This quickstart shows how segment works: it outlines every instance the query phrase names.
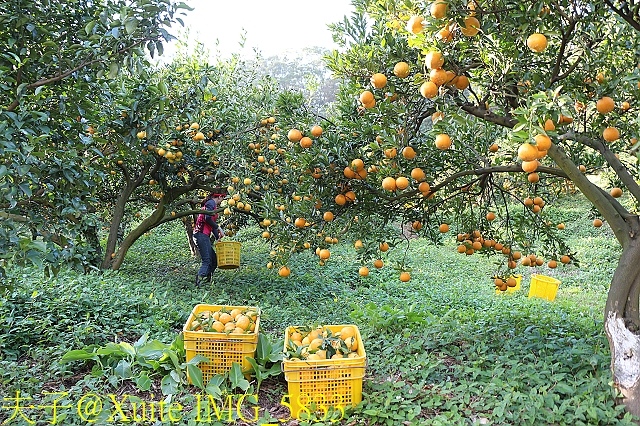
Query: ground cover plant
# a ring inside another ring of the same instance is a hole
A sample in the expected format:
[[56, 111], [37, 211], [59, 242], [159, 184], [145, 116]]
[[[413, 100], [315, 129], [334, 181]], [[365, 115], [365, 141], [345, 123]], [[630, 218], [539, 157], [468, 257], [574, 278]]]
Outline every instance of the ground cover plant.
[[[278, 423], [289, 414], [280, 402], [288, 387], [281, 373], [264, 378], [260, 386], [258, 402], [244, 401], [244, 413], [229, 422], [225, 414], [208, 422], [203, 410], [198, 418], [198, 403], [208, 393], [220, 398], [224, 388], [237, 395], [256, 391], [256, 377], [251, 377], [244, 391], [241, 376], [210, 384], [206, 391], [184, 383], [187, 366], [176, 339], [193, 306], [198, 303], [258, 306], [262, 309], [261, 332], [275, 348], [282, 342], [286, 326], [352, 323], [360, 327], [368, 356], [362, 404], [346, 412], [344, 420], [316, 424], [446, 425], [455, 424], [630, 424], [630, 418], [616, 402], [608, 371], [609, 349], [602, 327], [604, 304], [611, 271], [606, 265], [620, 255], [617, 246], [608, 244], [610, 230], [604, 227], [594, 234], [586, 212], [587, 205], [570, 196], [548, 212], [565, 220], [578, 256], [585, 268], [538, 269], [563, 281], [554, 302], [527, 298], [529, 271], [525, 271], [522, 289], [512, 294], [496, 294], [491, 278], [496, 265], [457, 253], [454, 244], [435, 246], [422, 239], [414, 239], [409, 247], [402, 242], [388, 251], [386, 261], [407, 255], [414, 261], [411, 283], [399, 281], [395, 270], [388, 265], [364, 278], [358, 275], [356, 252], [351, 244], [339, 244], [330, 260], [322, 267], [312, 255], [296, 257], [291, 277], [276, 277], [263, 267], [272, 258], [257, 229], [251, 227], [235, 236], [242, 244], [242, 267], [234, 271], [217, 271], [212, 287], [196, 288], [192, 281], [198, 262], [192, 257], [182, 228], [166, 225], [145, 236], [129, 254], [120, 272], [80, 274], [66, 270], [50, 280], [31, 270], [13, 269], [9, 272], [21, 283], [0, 301], [0, 324], [2, 419], [11, 424], [27, 424], [26, 418], [44, 423], [53, 420], [53, 399], [59, 398], [55, 415], [59, 424], [85, 424], [77, 410], [78, 399], [93, 392], [104, 397], [103, 419], [141, 424], [140, 404], [163, 400], [184, 406], [177, 424], [297, 424], [293, 421]], [[60, 362], [66, 354], [94, 345], [106, 349], [100, 360]], [[16, 391], [47, 408], [26, 408], [18, 415], [11, 409]], [[150, 365], [150, 352], [169, 348], [179, 361]], [[134, 348], [128, 365], [109, 363], [109, 357], [115, 357], [123, 342]]]

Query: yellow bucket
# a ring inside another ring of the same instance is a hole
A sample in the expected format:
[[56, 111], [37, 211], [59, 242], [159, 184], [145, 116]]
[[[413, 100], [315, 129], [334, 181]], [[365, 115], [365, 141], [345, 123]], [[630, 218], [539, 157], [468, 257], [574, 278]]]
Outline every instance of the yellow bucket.
[[561, 281], [554, 278], [542, 275], [532, 275], [531, 279], [531, 283], [529, 292], [528, 297], [537, 297], [545, 299], [549, 301], [554, 301], [556, 297], [557, 291]]
[[215, 246], [217, 261], [217, 267], [221, 269], [237, 269], [240, 265], [240, 253], [241, 243], [232, 241], [216, 241]]

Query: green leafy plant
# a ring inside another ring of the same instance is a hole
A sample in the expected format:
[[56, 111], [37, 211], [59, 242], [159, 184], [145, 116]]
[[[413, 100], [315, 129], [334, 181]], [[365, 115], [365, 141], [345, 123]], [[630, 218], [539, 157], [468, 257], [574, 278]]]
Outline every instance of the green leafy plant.
[[161, 376], [161, 388], [164, 395], [171, 395], [177, 393], [180, 385], [186, 383], [186, 371], [192, 377], [200, 377], [200, 388], [202, 380], [202, 372], [196, 365], [208, 359], [198, 354], [186, 363], [183, 341], [181, 333], [169, 346], [157, 340], [148, 341], [148, 335], [144, 334], [132, 345], [126, 342], [110, 342], [103, 346], [93, 345], [77, 350], [68, 351], [61, 359], [59, 363], [64, 364], [82, 360], [96, 362], [91, 373], [95, 376], [104, 376], [110, 384], [114, 387], [127, 380], [134, 381], [140, 390], [147, 391], [151, 388], [152, 380], [155, 376]]

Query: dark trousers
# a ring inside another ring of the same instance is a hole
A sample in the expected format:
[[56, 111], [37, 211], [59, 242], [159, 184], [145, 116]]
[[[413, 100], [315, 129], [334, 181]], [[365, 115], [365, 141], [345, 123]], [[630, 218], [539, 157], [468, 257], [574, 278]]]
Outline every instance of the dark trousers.
[[212, 246], [211, 241], [209, 236], [200, 232], [194, 233], [194, 238], [200, 254], [202, 262], [200, 269], [198, 271], [198, 275], [204, 277], [211, 278], [211, 275], [217, 266], [217, 258]]

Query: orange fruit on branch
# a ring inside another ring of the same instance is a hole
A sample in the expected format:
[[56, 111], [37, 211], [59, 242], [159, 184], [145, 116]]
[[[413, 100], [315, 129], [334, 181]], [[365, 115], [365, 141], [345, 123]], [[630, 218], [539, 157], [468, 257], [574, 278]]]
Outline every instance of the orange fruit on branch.
[[421, 16], [412, 16], [408, 21], [406, 25], [406, 30], [414, 34], [418, 34], [423, 31], [424, 27], [424, 18]]
[[547, 136], [543, 134], [539, 134], [534, 137], [535, 143], [536, 141], [536, 146], [539, 151], [546, 151], [551, 147], [552, 143], [551, 139]]
[[599, 99], [596, 103], [596, 110], [602, 114], [606, 114], [614, 110], [615, 106], [615, 104], [612, 98], [606, 96]]
[[447, 10], [447, 2], [440, 0], [436, 0], [431, 4], [430, 8], [430, 12], [431, 16], [435, 19], [441, 19], [445, 17]]
[[613, 142], [619, 139], [620, 138], [620, 134], [617, 128], [613, 127], [607, 127], [603, 132], [603, 137], [605, 141], [609, 142]]
[[444, 59], [442, 53], [439, 51], [429, 51], [425, 57], [424, 63], [429, 70], [441, 68], [444, 64]]
[[382, 188], [388, 191], [395, 191], [396, 189], [396, 181], [397, 180], [392, 177], [385, 177], [382, 182]]
[[297, 142], [301, 140], [303, 136], [300, 130], [296, 129], [290, 129], [287, 135], [289, 140], [293, 142]]
[[479, 32], [480, 26], [478, 19], [473, 16], [469, 16], [464, 18], [464, 26], [460, 28], [461, 32], [466, 36], [471, 37], [475, 36]]
[[618, 187], [611, 188], [610, 195], [615, 198], [619, 198], [623, 193], [622, 189]]
[[396, 63], [393, 70], [394, 75], [395, 75], [400, 78], [405, 78], [409, 75], [410, 71], [410, 68], [408, 63], [404, 62], [400, 62]]
[[437, 148], [441, 150], [445, 150], [451, 147], [452, 143], [450, 137], [446, 134], [438, 134], [435, 139], [435, 144]]
[[437, 96], [438, 92], [438, 87], [434, 82], [430, 81], [425, 81], [420, 87], [420, 92], [422, 96], [426, 98], [431, 99]]
[[538, 149], [534, 145], [524, 142], [526, 143], [521, 144], [518, 150], [518, 157], [523, 161], [532, 161], [537, 159]]
[[387, 78], [384, 74], [380, 73], [376, 73], [372, 75], [370, 79], [371, 83], [375, 88], [380, 89], [385, 87], [387, 83]]
[[530, 35], [527, 39], [526, 43], [529, 48], [534, 52], [539, 53], [545, 50], [548, 44], [547, 39], [545, 35], [540, 33], [535, 33]]

